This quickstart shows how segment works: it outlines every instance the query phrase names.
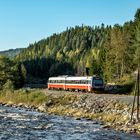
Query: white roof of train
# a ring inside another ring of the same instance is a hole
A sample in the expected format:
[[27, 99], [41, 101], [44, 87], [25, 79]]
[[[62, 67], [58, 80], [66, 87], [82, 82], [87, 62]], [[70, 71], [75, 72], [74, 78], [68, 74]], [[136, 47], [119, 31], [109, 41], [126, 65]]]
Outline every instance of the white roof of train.
[[49, 80], [91, 80], [92, 78], [92, 76], [80, 76], [82, 77], [78, 76], [79, 77], [75, 76], [59, 76], [57, 77], [50, 77]]
[[93, 78], [90, 76], [78, 77], [74, 76], [76, 77], [68, 77], [65, 79], [70, 80], [91, 80]]
[[65, 77], [50, 77], [49, 80], [65, 80]]

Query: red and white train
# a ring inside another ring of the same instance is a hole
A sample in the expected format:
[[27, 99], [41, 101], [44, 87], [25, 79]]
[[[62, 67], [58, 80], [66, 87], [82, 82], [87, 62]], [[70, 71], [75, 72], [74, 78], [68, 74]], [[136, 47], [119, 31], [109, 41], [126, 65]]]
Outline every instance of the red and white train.
[[84, 91], [93, 92], [97, 91], [104, 90], [104, 83], [102, 78], [97, 76], [85, 76], [81, 77], [71, 76], [60, 76], [56, 77], [50, 77], [48, 80], [48, 89], [56, 89], [71, 90]]

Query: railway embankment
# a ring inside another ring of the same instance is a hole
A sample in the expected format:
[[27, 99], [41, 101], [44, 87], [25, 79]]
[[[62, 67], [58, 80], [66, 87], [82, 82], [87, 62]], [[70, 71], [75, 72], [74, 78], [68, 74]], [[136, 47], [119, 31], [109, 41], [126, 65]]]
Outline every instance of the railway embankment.
[[133, 99], [133, 96], [123, 95], [100, 94], [70, 92], [62, 91], [45, 90], [36, 92], [37, 91], [31, 90], [33, 91], [25, 91], [22, 93], [18, 93], [18, 91], [14, 92], [14, 97], [9, 94], [4, 94], [0, 96], [0, 103], [6, 106], [23, 107], [24, 107], [38, 111], [45, 112], [53, 114], [76, 117], [74, 118], [78, 119], [82, 119], [83, 118], [100, 121], [103, 123], [103, 127], [106, 128], [114, 128], [117, 130], [123, 131], [127, 132], [138, 133], [140, 134], [140, 122], [136, 122], [136, 111], [135, 109], [133, 120], [133, 122], [130, 122]]

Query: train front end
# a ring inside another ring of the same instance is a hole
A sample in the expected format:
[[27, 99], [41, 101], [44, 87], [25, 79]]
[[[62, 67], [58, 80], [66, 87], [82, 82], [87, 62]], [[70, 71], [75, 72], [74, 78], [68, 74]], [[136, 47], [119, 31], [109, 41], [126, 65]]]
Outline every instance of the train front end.
[[99, 92], [104, 91], [104, 83], [102, 78], [100, 77], [96, 77], [98, 76], [94, 77], [93, 77], [91, 82], [92, 84], [92, 91], [95, 92]]

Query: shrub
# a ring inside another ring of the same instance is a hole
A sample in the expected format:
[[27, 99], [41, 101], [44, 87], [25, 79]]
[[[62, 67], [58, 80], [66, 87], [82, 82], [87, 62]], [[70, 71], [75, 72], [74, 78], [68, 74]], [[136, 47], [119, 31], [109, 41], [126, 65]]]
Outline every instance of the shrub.
[[11, 80], [7, 80], [7, 81], [3, 86], [3, 90], [7, 90], [12, 91], [14, 90], [14, 85], [12, 81]]

